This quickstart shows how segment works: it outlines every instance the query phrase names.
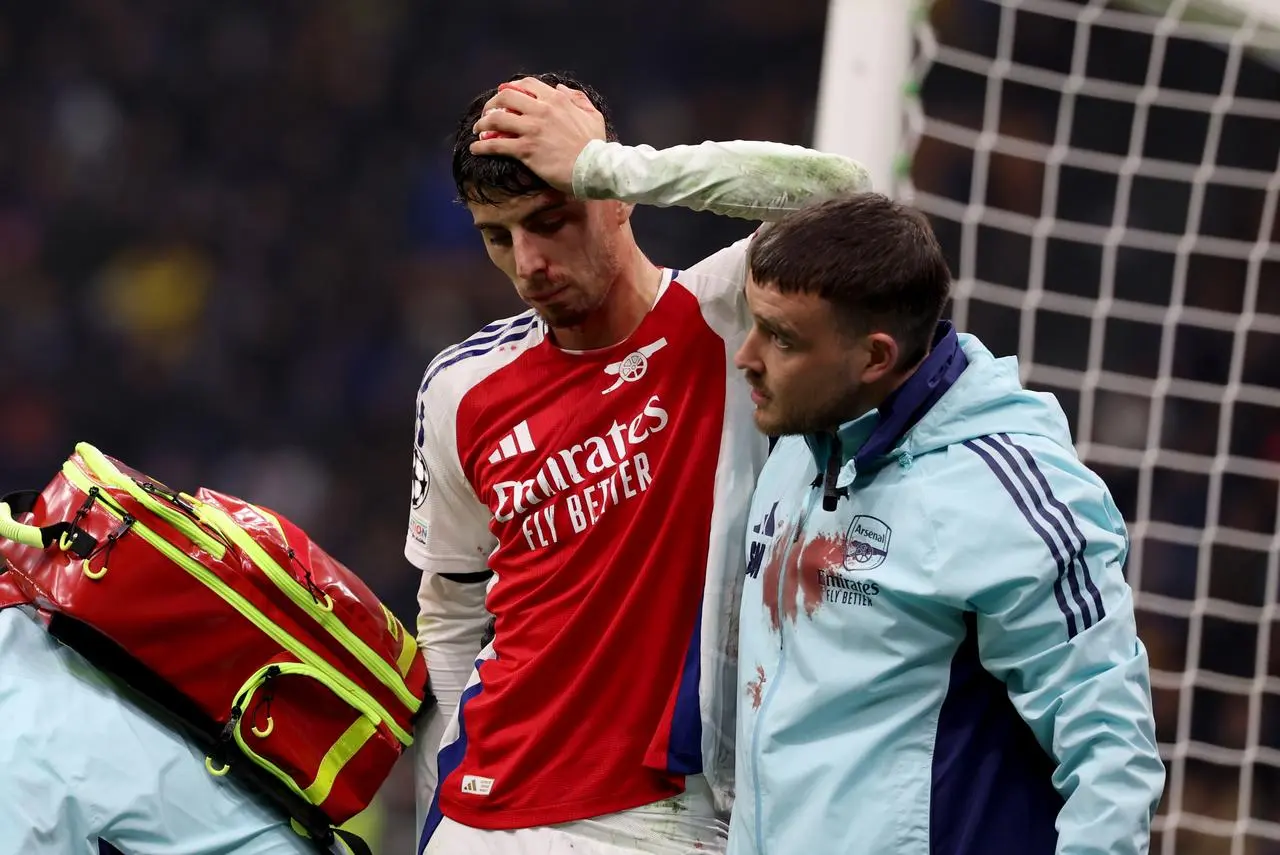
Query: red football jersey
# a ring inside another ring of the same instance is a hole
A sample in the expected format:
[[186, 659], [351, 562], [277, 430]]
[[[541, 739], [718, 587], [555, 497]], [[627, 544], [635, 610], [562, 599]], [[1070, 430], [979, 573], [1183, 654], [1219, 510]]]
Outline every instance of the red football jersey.
[[[667, 271], [655, 305], [632, 336], [615, 346], [587, 352], [564, 351], [549, 341], [544, 324], [532, 311], [492, 325], [437, 357], [424, 378], [418, 404], [417, 475], [406, 554], [425, 573], [495, 572], [485, 604], [495, 619], [495, 640], [481, 655], [439, 759], [438, 811], [462, 824], [483, 828], [531, 827], [594, 817], [658, 801], [682, 791], [685, 775], [702, 772], [705, 756], [731, 754], [733, 687], [730, 646], [736, 629], [736, 595], [742, 574], [745, 509], [767, 445], [753, 426], [748, 391], [731, 361], [750, 323], [742, 290], [744, 241], [683, 274]], [[728, 693], [718, 691], [729, 668]]]

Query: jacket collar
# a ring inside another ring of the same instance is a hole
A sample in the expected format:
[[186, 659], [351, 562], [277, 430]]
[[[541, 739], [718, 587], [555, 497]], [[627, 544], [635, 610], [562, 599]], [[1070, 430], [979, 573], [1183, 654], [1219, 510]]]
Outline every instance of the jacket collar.
[[837, 470], [850, 460], [855, 460], [859, 469], [870, 466], [890, 452], [954, 384], [968, 365], [968, 360], [961, 348], [955, 328], [950, 321], [941, 321], [936, 330], [930, 352], [911, 376], [895, 390], [874, 410], [841, 425], [834, 433], [808, 434], [805, 438], [820, 467], [834, 463], [829, 457], [838, 446], [840, 452]]

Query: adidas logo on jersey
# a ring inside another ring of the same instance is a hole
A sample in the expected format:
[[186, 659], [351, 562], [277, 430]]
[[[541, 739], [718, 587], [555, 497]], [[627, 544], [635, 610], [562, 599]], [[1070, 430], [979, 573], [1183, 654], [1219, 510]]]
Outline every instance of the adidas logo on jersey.
[[536, 450], [531, 437], [527, 420], [519, 423], [512, 432], [502, 437], [496, 449], [488, 456], [488, 463], [495, 464], [504, 461], [525, 453], [532, 452]]

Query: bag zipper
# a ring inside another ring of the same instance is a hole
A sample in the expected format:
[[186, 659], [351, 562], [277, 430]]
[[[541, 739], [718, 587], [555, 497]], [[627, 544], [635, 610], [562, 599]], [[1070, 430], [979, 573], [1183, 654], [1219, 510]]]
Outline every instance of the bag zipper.
[[121, 473], [104, 458], [98, 461], [92, 460], [93, 454], [85, 455], [78, 445], [77, 450], [94, 471], [90, 474], [106, 484], [124, 489], [137, 501], [157, 515], [203, 550], [218, 560], [225, 558], [226, 544], [205, 531], [190, 517], [160, 501], [157, 496], [175, 502], [177, 497], [170, 496], [151, 483], [139, 483]]
[[[402, 744], [409, 747], [413, 741], [412, 735], [402, 729], [377, 701], [365, 693], [348, 678], [327, 663], [314, 652], [268, 618], [249, 601], [225, 583], [214, 573], [135, 519], [133, 530], [157, 551], [189, 573], [248, 619], [265, 634], [298, 659], [328, 676], [331, 682], [342, 687], [355, 696], [364, 697], [385, 722]], [[77, 488], [87, 493], [93, 485], [92, 476], [69, 459], [63, 466], [63, 473]], [[109, 514], [123, 521], [125, 514], [115, 508], [100, 494], [99, 499]]]
[[[293, 603], [308, 614], [362, 663], [369, 672], [394, 693], [411, 712], [416, 712], [421, 702], [408, 688], [400, 674], [384, 659], [372, 650], [333, 613], [318, 604], [312, 592], [295, 577], [284, 569], [227, 514], [220, 509], [205, 503], [199, 503], [196, 512], [198, 516], [248, 555], [278, 589], [284, 593]], [[286, 540], [285, 548], [292, 552]]]
[[[393, 692], [411, 713], [416, 713], [422, 703], [405, 684], [402, 676], [338, 619], [329, 609], [319, 606], [312, 591], [279, 565], [227, 514], [218, 508], [181, 494], [167, 495], [148, 484], [139, 485], [119, 471], [101, 452], [82, 442], [76, 449], [101, 480], [120, 486], [168, 521], [208, 552], [221, 560], [225, 551], [223, 544], [203, 530], [191, 517], [195, 517], [213, 529], [223, 538], [245, 552], [274, 585], [354, 656], [376, 679]], [[187, 516], [152, 499], [157, 494], [178, 504], [192, 516]], [[276, 520], [271, 519], [283, 537], [283, 531]], [[214, 553], [205, 543], [216, 545], [218, 551]], [[285, 539], [284, 548], [293, 552]]]
[[232, 738], [245, 756], [275, 776], [299, 796], [309, 803], [316, 804], [292, 777], [248, 746], [242, 734], [243, 717], [257, 691], [268, 683], [282, 676], [298, 674], [309, 677], [322, 684], [369, 721], [375, 731], [385, 720], [384, 715], [373, 705], [366, 703], [360, 695], [349, 691], [343, 686], [331, 682], [323, 672], [305, 663], [279, 663], [262, 667], [248, 679], [237, 694], [227, 723], [219, 740], [224, 743]]

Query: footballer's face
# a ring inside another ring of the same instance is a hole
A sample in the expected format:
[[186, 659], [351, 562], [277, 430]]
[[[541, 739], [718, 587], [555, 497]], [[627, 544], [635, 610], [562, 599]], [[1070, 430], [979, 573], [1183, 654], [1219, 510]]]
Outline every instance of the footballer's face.
[[772, 437], [832, 430], [868, 410], [867, 400], [877, 380], [885, 376], [884, 356], [878, 345], [883, 333], [859, 338], [840, 328], [836, 311], [829, 301], [812, 293], [783, 293], [768, 285], [760, 285], [748, 276], [745, 294], [755, 322], [734, 359], [751, 386], [755, 422], [759, 430]]
[[487, 251], [494, 264], [511, 280], [522, 300], [537, 311], [552, 328], [577, 327], [602, 306], [622, 268], [624, 241], [629, 233], [630, 207], [613, 201], [580, 201], [553, 189], [534, 194], [503, 198], [497, 204], [467, 203], [476, 227], [481, 231]]

